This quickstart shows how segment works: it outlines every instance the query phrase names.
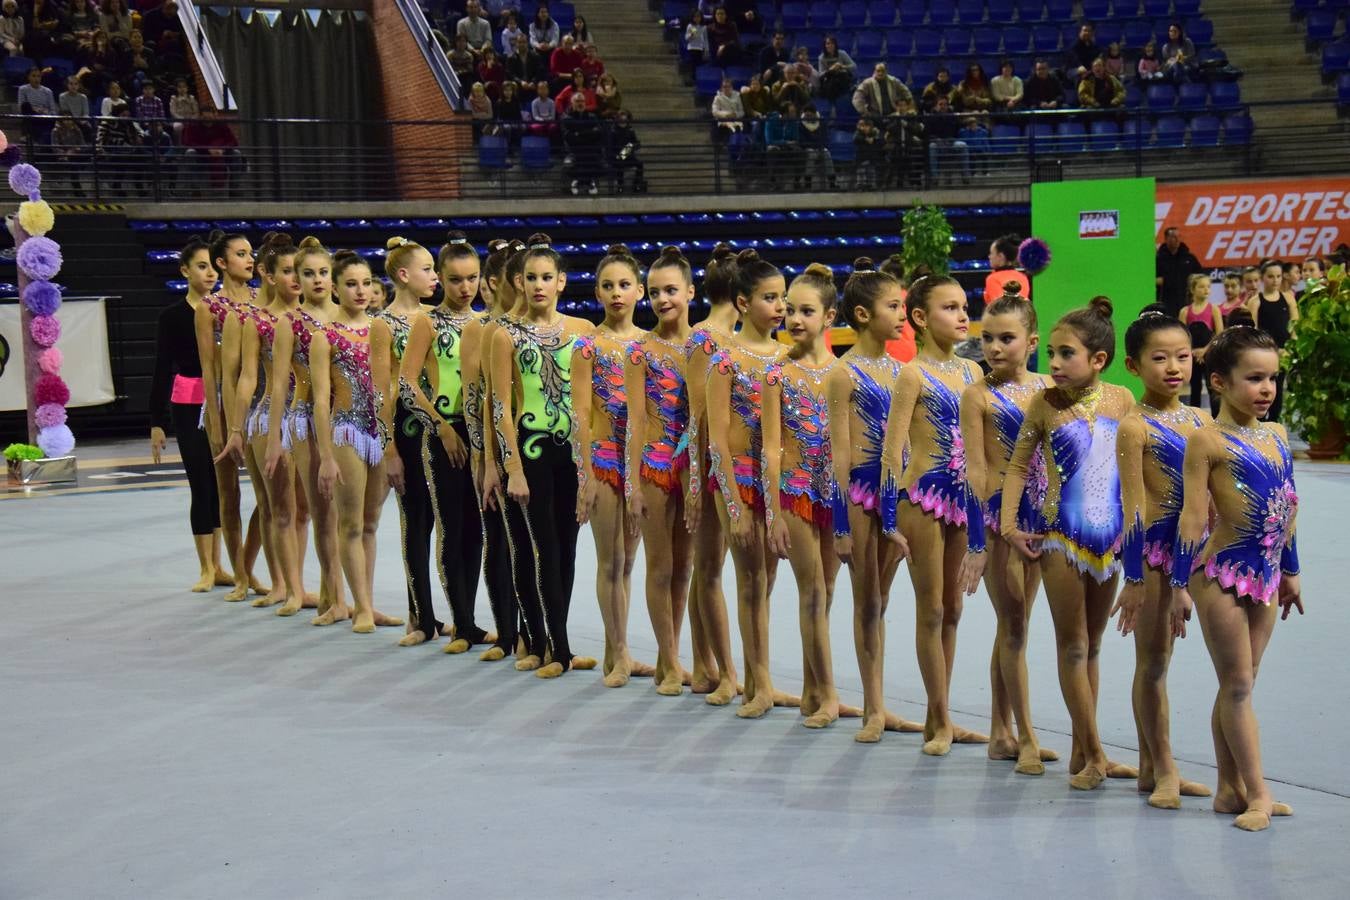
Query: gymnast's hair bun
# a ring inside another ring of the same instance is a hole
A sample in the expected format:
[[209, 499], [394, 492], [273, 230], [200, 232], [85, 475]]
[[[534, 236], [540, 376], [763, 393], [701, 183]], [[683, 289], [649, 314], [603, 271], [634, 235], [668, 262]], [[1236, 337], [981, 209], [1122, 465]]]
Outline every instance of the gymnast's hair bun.
[[1108, 320], [1112, 319], [1113, 307], [1111, 300], [1102, 294], [1094, 297], [1089, 301], [1088, 308], [1103, 318]]
[[833, 272], [827, 265], [817, 262], [813, 262], [806, 267], [802, 274], [808, 276], [828, 279], [833, 280]]
[[525, 242], [525, 249], [533, 250], [538, 249], [552, 249], [553, 241], [551, 237], [545, 233], [534, 233], [527, 238]]
[[870, 257], [863, 256], [853, 259], [852, 268], [853, 273], [876, 271], [876, 266], [874, 262]]
[[353, 261], [358, 261], [362, 259], [356, 251], [349, 249], [341, 249], [333, 252], [333, 259], [335, 264], [340, 263], [349, 263]]
[[222, 230], [217, 228], [210, 231], [205, 240], [207, 244], [214, 243], [224, 238], [227, 234]]
[[748, 267], [759, 262], [761, 258], [756, 250], [752, 248], [748, 248], [736, 254], [735, 260], [738, 267]]
[[[494, 254], [505, 249], [510, 248], [512, 243], [510, 240], [502, 238], [493, 238], [487, 242], [487, 249], [489, 254]], [[458, 232], [450, 232], [453, 234]]]
[[606, 256], [619, 256], [629, 258], [633, 258], [633, 254], [627, 245], [622, 243], [616, 243], [608, 246], [606, 252]]
[[673, 245], [666, 245], [661, 248], [657, 262], [663, 264], [671, 264], [683, 261], [686, 259], [680, 247]]
[[733, 247], [729, 244], [725, 242], [720, 242], [714, 246], [711, 252], [711, 261], [715, 263], [720, 263], [729, 261], [735, 258], [736, 253]]
[[311, 235], [303, 238], [297, 246], [299, 250], [315, 249], [322, 250], [323, 246], [321, 242], [317, 237]]
[[465, 245], [470, 243], [468, 238], [464, 231], [457, 230], [452, 230], [447, 232], [445, 242], [448, 245]]
[[389, 238], [386, 242], [386, 251], [392, 251], [414, 244], [409, 239], [399, 236], [395, 236]]

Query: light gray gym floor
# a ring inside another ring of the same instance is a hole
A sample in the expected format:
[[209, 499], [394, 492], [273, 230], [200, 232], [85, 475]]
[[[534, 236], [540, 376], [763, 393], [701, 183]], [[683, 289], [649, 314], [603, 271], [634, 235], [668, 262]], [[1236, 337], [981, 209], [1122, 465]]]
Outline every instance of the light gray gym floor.
[[[1344, 897], [1350, 869], [1350, 775], [1341, 755], [1350, 735], [1344, 512], [1350, 504], [1350, 467], [1298, 465], [1299, 527], [1307, 616], [1280, 623], [1263, 666], [1256, 698], [1267, 776], [1296, 813], [1260, 835], [1244, 834], [1198, 798], [1176, 813], [1151, 810], [1127, 780], [1086, 795], [1069, 790], [1064, 761], [1038, 779], [1013, 776], [1011, 763], [989, 763], [981, 746], [957, 746], [945, 760], [922, 756], [919, 736], [888, 734], [880, 745], [858, 745], [848, 719], [821, 733], [804, 730], [794, 709], [747, 722], [694, 696], [658, 698], [649, 679], [609, 691], [591, 671], [548, 682], [431, 645], [398, 649], [399, 628], [364, 636], [310, 626], [311, 611], [290, 619], [184, 590], [195, 578], [184, 487], [0, 501], [0, 898], [551, 896], [723, 897], [794, 896]], [[1216, 680], [1197, 627], [1178, 647], [1171, 672], [1172, 737], [1184, 776], [1214, 784], [1209, 721]], [[967, 601], [951, 698], [959, 724], [987, 729], [993, 616], [983, 591]], [[890, 599], [886, 687], [891, 708], [921, 720], [923, 694], [913, 650], [912, 592], [903, 569]], [[1103, 650], [1100, 725], [1113, 759], [1134, 762], [1136, 741], [1129, 700], [1133, 645], [1110, 631]], [[1030, 651], [1034, 711], [1042, 742], [1067, 756], [1069, 724], [1056, 679], [1051, 624], [1042, 596], [1034, 613]], [[784, 563], [774, 596], [771, 663], [777, 686], [798, 691], [802, 669], [792, 582]], [[600, 656], [603, 634], [591, 582], [594, 546], [582, 532], [571, 628], [575, 650]], [[388, 612], [404, 611], [398, 517], [392, 498], [381, 523], [376, 602]], [[832, 624], [836, 675], [845, 701], [862, 702], [851, 635], [849, 582], [841, 573]], [[639, 659], [654, 660], [638, 565], [630, 637]], [[492, 621], [480, 590], [479, 623]]]

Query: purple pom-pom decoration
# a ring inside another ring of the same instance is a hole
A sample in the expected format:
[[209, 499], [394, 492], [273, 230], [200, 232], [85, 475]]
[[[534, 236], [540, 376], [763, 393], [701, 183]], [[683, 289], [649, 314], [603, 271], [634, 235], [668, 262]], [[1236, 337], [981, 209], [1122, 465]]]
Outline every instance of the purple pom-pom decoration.
[[62, 424], [40, 429], [37, 438], [37, 443], [49, 459], [69, 455], [74, 448], [75, 442], [74, 436], [70, 429], [67, 425]]
[[35, 316], [30, 323], [30, 334], [34, 342], [40, 347], [46, 348], [51, 347], [59, 340], [61, 329], [59, 321], [53, 316]]
[[55, 347], [51, 347], [40, 352], [37, 357], [39, 369], [45, 374], [55, 375], [59, 373], [63, 363], [63, 355], [61, 350]]
[[17, 144], [10, 144], [2, 151], [0, 151], [0, 166], [7, 166], [11, 167], [20, 163], [23, 158], [23, 154], [22, 147]]
[[34, 413], [34, 420], [40, 429], [44, 429], [67, 424], [67, 413], [65, 407], [58, 404], [52, 403], [38, 406]]
[[34, 399], [39, 406], [51, 403], [59, 404], [63, 406], [69, 402], [70, 396], [69, 388], [59, 376], [53, 375], [41, 375], [34, 386]]
[[1034, 275], [1044, 270], [1049, 264], [1051, 260], [1050, 250], [1046, 242], [1041, 239], [1032, 237], [1025, 240], [1018, 247], [1018, 264], [1027, 272]]
[[33, 166], [28, 164], [20, 164], [11, 167], [8, 177], [8, 182], [11, 189], [18, 195], [27, 196], [39, 190], [42, 179], [40, 172]]
[[59, 287], [50, 281], [31, 281], [24, 289], [22, 296], [23, 301], [28, 310], [35, 316], [49, 316], [54, 314], [60, 304], [62, 296]]
[[17, 250], [16, 259], [19, 267], [30, 279], [48, 281], [60, 271], [62, 260], [59, 244], [47, 237], [28, 237]]

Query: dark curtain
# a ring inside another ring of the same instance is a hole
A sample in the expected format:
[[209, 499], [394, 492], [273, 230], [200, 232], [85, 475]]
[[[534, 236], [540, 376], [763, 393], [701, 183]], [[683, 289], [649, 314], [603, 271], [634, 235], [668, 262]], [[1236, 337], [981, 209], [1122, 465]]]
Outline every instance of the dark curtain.
[[[297, 200], [320, 197], [366, 199], [387, 191], [387, 164], [381, 180], [381, 162], [388, 162], [388, 131], [381, 123], [380, 91], [372, 76], [375, 46], [369, 17], [341, 11], [324, 11], [315, 21], [303, 13], [284, 12], [272, 22], [255, 10], [246, 18], [237, 11], [202, 8], [207, 33], [239, 107], [241, 146], [248, 160], [250, 184], [258, 194], [274, 199]], [[275, 121], [290, 118], [331, 120], [313, 123]]]

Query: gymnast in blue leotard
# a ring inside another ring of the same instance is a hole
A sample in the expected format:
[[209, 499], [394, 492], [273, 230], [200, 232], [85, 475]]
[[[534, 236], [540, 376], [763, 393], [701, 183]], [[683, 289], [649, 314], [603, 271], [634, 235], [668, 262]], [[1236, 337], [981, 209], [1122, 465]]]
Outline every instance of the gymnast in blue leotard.
[[[1267, 829], [1272, 815], [1290, 815], [1290, 808], [1274, 801], [1263, 777], [1257, 723], [1250, 698], [1259, 664], [1273, 632], [1278, 604], [1286, 619], [1293, 609], [1303, 612], [1294, 529], [1298, 501], [1287, 434], [1280, 424], [1261, 422], [1275, 400], [1280, 369], [1277, 345], [1267, 333], [1250, 327], [1233, 327], [1215, 338], [1205, 356], [1212, 390], [1222, 397], [1216, 422], [1199, 429], [1187, 444], [1184, 461], [1184, 496], [1171, 580], [1176, 589], [1172, 619], [1182, 633], [1193, 601], [1219, 681], [1213, 720], [1219, 774], [1213, 805], [1216, 811], [1236, 815], [1235, 826], [1250, 831]], [[1212, 506], [1216, 514], [1208, 537], [1204, 537]]]

